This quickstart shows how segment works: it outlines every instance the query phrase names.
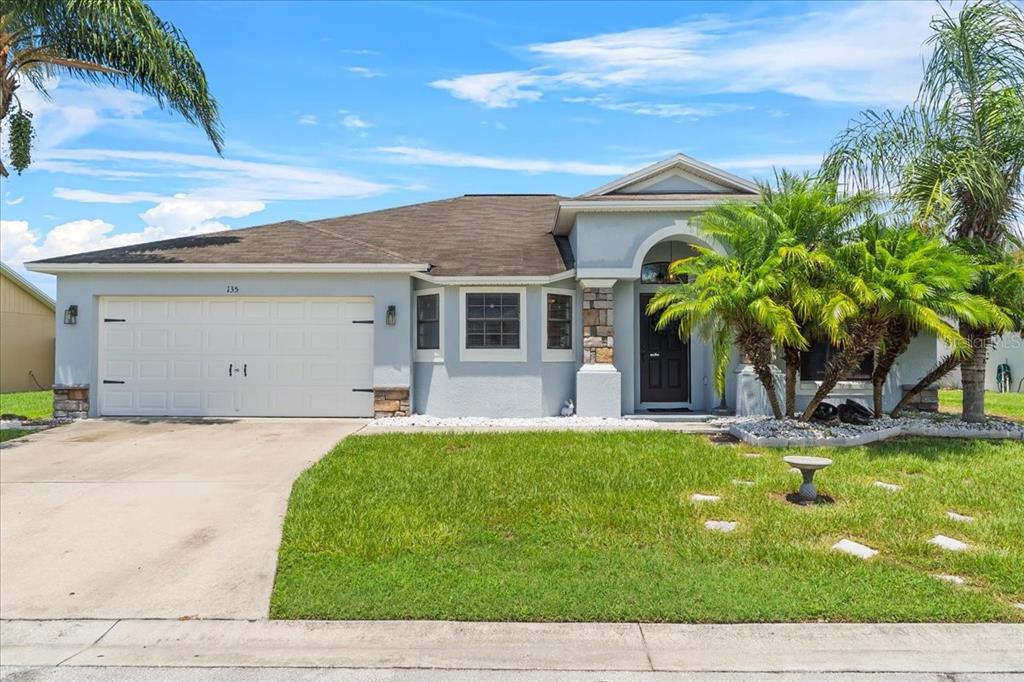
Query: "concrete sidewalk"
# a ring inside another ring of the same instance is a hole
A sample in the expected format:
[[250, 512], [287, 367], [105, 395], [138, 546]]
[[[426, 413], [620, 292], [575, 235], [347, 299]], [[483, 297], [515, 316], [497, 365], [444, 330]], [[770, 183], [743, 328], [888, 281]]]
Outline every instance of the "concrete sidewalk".
[[495, 671], [716, 672], [1010, 673], [1024, 671], [1024, 624], [744, 624], [740, 625], [533, 623], [487, 623], [416, 621], [65, 620], [61, 621], [0, 621], [0, 666], [98, 666], [220, 668], [315, 668], [484, 670]]

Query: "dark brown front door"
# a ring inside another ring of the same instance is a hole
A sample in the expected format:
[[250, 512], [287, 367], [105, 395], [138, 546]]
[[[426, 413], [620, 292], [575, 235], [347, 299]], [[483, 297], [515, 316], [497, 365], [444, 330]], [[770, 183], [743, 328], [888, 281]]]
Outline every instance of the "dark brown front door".
[[641, 385], [640, 396], [642, 403], [686, 403], [690, 401], [689, 370], [689, 343], [680, 339], [676, 327], [668, 328], [659, 332], [655, 329], [656, 317], [647, 316], [646, 309], [652, 294], [640, 294], [639, 324], [640, 334], [639, 344]]

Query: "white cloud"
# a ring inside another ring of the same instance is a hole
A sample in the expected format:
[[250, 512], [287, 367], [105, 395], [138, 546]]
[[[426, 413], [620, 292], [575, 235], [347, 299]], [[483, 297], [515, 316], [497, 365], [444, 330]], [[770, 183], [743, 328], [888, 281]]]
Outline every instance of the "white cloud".
[[196, 229], [206, 224], [213, 218], [241, 218], [263, 210], [266, 206], [263, 202], [255, 201], [221, 200], [196, 198], [185, 195], [176, 195], [161, 202], [139, 215], [148, 226], [171, 231], [185, 229]]
[[366, 121], [359, 116], [342, 110], [338, 113], [345, 114], [342, 119], [342, 125], [348, 129], [357, 130], [362, 130], [372, 127], [372, 124]]
[[[540, 99], [546, 91], [569, 89], [624, 92], [649, 91], [654, 88], [684, 90], [689, 96], [728, 92], [738, 93], [774, 91], [819, 101], [890, 105], [911, 102], [916, 92], [931, 17], [940, 10], [930, 3], [899, 2], [825, 5], [801, 14], [736, 23], [725, 19], [705, 18], [672, 26], [645, 28], [528, 46], [527, 51], [538, 63], [530, 70], [470, 74], [429, 83], [458, 97], [492, 109]], [[659, 115], [649, 108], [635, 107], [635, 114]]]
[[603, 97], [567, 97], [562, 100], [568, 103], [577, 103], [590, 104], [602, 109], [663, 118], [680, 118], [693, 119], [713, 116], [728, 112], [751, 108], [736, 105], [716, 104], [696, 105], [676, 103], [661, 103], [629, 101], [623, 102], [616, 102]]
[[18, 205], [24, 202], [25, 196], [12, 197], [8, 192], [5, 201], [6, 205], [13, 206]]
[[213, 200], [178, 195], [163, 199], [155, 206], [141, 213], [140, 217], [145, 225], [141, 230], [116, 232], [116, 226], [102, 219], [82, 219], [59, 224], [44, 234], [30, 229], [29, 222], [24, 220], [0, 220], [0, 259], [18, 266], [29, 261], [159, 240], [225, 230], [230, 228], [215, 218], [242, 218], [263, 210], [266, 205], [257, 201]]
[[383, 76], [384, 74], [380, 71], [365, 67], [357, 66], [352, 66], [347, 68], [347, 71], [355, 75], [365, 78], [374, 78]]
[[729, 170], [762, 171], [776, 169], [790, 169], [813, 170], [819, 167], [823, 159], [822, 153], [811, 153], [809, 154], [784, 154], [742, 158], [715, 160], [708, 163], [713, 166]]
[[304, 114], [299, 117], [298, 122], [300, 125], [315, 126], [318, 124], [318, 119], [316, 115], [312, 114]]
[[291, 164], [259, 162], [222, 158], [214, 155], [192, 154], [178, 152], [95, 149], [53, 149], [42, 154], [34, 165], [37, 169], [84, 176], [103, 175], [108, 169], [119, 175], [160, 176], [164, 184], [173, 179], [183, 182], [203, 181], [207, 186], [188, 191], [190, 195], [211, 198], [230, 197], [234, 199], [255, 201], [317, 199], [370, 196], [390, 190], [391, 186], [356, 178], [332, 171], [296, 166]]
[[620, 175], [635, 171], [635, 167], [612, 164], [604, 164], [576, 161], [554, 161], [550, 160], [487, 156], [434, 150], [421, 147], [392, 146], [378, 147], [376, 151], [390, 155], [394, 161], [416, 165], [477, 168], [532, 173], [557, 173], [593, 176], [609, 176]]
[[433, 81], [429, 85], [449, 92], [457, 98], [480, 104], [488, 108], [508, 108], [516, 106], [520, 101], [537, 101], [543, 96], [539, 89], [525, 89], [542, 81], [542, 76], [528, 72], [511, 71], [507, 72], [477, 74]]
[[145, 202], [161, 202], [165, 197], [149, 192], [127, 192], [118, 194], [108, 193], [85, 189], [73, 189], [58, 187], [53, 190], [53, 197], [64, 200], [85, 203], [127, 204]]

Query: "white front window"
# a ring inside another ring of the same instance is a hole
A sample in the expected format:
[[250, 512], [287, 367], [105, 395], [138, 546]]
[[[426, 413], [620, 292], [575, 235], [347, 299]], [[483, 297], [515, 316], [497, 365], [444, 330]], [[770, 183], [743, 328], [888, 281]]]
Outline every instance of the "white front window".
[[464, 361], [526, 362], [526, 325], [525, 320], [526, 290], [522, 288], [502, 287], [489, 288], [479, 287], [469, 287], [460, 289], [460, 359]]
[[414, 358], [416, 362], [426, 362], [443, 363], [444, 333], [444, 297], [442, 288], [419, 290], [415, 292]]
[[574, 339], [576, 334], [575, 319], [575, 292], [571, 290], [544, 288], [542, 292], [542, 358], [544, 362], [575, 361]]

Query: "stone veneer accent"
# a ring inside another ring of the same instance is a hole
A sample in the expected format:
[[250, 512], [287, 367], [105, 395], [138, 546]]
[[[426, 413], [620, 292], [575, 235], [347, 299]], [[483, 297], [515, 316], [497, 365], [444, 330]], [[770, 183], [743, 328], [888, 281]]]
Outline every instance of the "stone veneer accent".
[[410, 416], [410, 391], [408, 387], [374, 387], [374, 418]]
[[609, 287], [584, 287], [582, 303], [583, 364], [612, 364], [614, 360], [614, 346], [613, 289]]
[[[915, 399], [914, 401], [906, 405], [906, 409], [915, 410], [921, 412], [937, 412], [939, 407], [938, 390], [938, 386], [933, 386], [923, 390]], [[902, 388], [904, 395], [912, 389], [914, 385], [904, 385]]]
[[89, 384], [78, 384], [74, 385], [53, 385], [53, 417], [58, 420], [81, 419], [88, 417], [89, 407]]

